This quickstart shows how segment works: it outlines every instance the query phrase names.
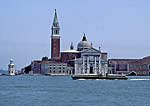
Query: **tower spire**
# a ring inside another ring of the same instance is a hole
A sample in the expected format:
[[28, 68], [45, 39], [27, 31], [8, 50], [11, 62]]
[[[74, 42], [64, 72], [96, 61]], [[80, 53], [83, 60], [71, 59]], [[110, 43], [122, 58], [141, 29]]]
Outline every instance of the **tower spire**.
[[57, 12], [55, 8], [55, 12], [53, 22], [53, 27], [59, 27], [59, 21], [58, 23]]
[[54, 17], [52, 27], [52, 36], [53, 36], [57, 35], [58, 37], [60, 29], [58, 20], [57, 15], [56, 8], [55, 10]]

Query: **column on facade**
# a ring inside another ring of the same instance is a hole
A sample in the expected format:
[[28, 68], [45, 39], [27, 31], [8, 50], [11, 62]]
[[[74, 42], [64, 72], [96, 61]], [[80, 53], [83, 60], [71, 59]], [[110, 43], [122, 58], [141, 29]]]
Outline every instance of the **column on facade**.
[[78, 64], [78, 74], [82, 74], [82, 62], [79, 66]]
[[87, 56], [87, 74], [89, 74], [89, 56]]
[[103, 73], [105, 77], [106, 74], [106, 64], [104, 62], [104, 72]]
[[84, 60], [84, 55], [83, 57], [83, 61], [82, 64], [83, 62], [82, 67], [82, 73], [85, 74], [85, 69], [84, 71], [85, 67]]
[[102, 74], [101, 69], [101, 57], [100, 56], [98, 57], [99, 61], [99, 66], [98, 64], [99, 68], [98, 73], [101, 74]]
[[117, 66], [116, 62], [114, 68], [115, 74], [116, 72], [116, 64]]
[[97, 74], [96, 63], [96, 55], [95, 57], [95, 69], [94, 67], [95, 71], [95, 74]]
[[76, 57], [75, 58], [75, 74], [77, 74], [77, 68]]
[[73, 68], [71, 68], [71, 75], [73, 75]]
[[106, 74], [108, 70], [108, 67], [106, 62], [105, 64], [104, 67], [105, 65], [104, 70], [104, 74], [106, 77]]

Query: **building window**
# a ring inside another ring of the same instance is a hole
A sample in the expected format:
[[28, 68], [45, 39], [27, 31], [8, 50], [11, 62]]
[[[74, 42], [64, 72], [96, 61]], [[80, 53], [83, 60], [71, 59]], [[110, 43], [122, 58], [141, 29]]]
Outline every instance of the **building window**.
[[55, 34], [57, 34], [57, 30], [55, 30]]
[[150, 69], [150, 64], [148, 64], [148, 69]]

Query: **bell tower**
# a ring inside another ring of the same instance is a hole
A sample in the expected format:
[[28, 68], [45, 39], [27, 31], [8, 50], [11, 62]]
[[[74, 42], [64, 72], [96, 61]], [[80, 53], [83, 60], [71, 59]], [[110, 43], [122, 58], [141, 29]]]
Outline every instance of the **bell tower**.
[[58, 20], [57, 15], [56, 8], [55, 10], [54, 19], [53, 20], [53, 24], [51, 30], [52, 31], [51, 38], [51, 59], [56, 60], [60, 59], [60, 29]]

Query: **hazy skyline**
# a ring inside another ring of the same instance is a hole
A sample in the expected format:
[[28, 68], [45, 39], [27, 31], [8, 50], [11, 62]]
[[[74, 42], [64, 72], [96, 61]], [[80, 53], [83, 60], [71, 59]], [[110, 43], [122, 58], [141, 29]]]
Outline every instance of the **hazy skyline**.
[[75, 50], [78, 43], [81, 39], [83, 35], [83, 31], [86, 34], [88, 41], [92, 42], [93, 46], [97, 48], [101, 45], [101, 50], [108, 53], [108, 58], [141, 58], [150, 55], [150, 48], [149, 44], [150, 38], [150, 12], [150, 1], [148, 0], [85, 0], [76, 0], [72, 1], [66, 0], [43, 0], [0, 0], [0, 63], [0, 68], [7, 69], [10, 57], [14, 60], [17, 69], [23, 68], [25, 66], [30, 64], [32, 60], [39, 59], [43, 56], [47, 56], [50, 58], [50, 50], [51, 29], [54, 13], [54, 9], [57, 9], [57, 14], [61, 29], [60, 28], [61, 40], [61, 51], [69, 49], [70, 43], [73, 42]]

